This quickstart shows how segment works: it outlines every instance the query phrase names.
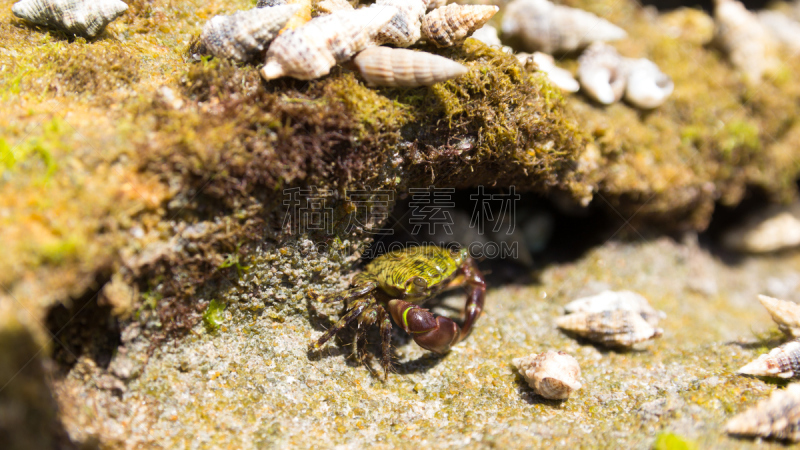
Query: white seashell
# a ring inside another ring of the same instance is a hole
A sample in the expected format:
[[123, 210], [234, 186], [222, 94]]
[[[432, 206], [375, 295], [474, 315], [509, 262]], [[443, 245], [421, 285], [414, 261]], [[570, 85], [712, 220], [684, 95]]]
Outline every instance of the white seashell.
[[289, 0], [258, 0], [255, 8], [269, 7], [286, 5], [290, 4]]
[[800, 383], [791, 383], [783, 390], [775, 388], [769, 399], [760, 401], [757, 405], [737, 415], [727, 422], [726, 429], [727, 434], [736, 435], [800, 441]]
[[389, 6], [374, 6], [350, 11], [341, 11], [328, 15], [315, 18], [304, 25], [295, 29], [285, 31], [274, 40], [267, 53], [266, 63], [261, 72], [263, 79], [270, 80], [284, 76], [289, 76], [300, 79], [312, 79], [327, 75], [336, 63], [345, 61], [363, 49], [372, 45], [374, 35], [392, 19], [397, 12], [396, 8]]
[[765, 72], [777, 66], [778, 62], [774, 54], [776, 43], [754, 14], [748, 11], [740, 2], [733, 0], [715, 0], [714, 18], [716, 27], [715, 36], [715, 42], [727, 55], [732, 64], [752, 82], [759, 82]]
[[208, 51], [216, 57], [227, 58], [242, 62], [247, 62], [255, 59], [266, 49], [269, 43], [275, 38], [286, 23], [300, 8], [296, 5], [285, 5], [281, 6], [256, 8], [248, 11], [241, 11], [229, 16], [216, 16], [207, 22], [201, 34], [201, 41]]
[[583, 91], [592, 98], [601, 103], [606, 105], [614, 103], [620, 100], [624, 94], [626, 83], [626, 75], [625, 61], [612, 46], [595, 41], [579, 58], [578, 78]]
[[794, 52], [800, 51], [800, 22], [797, 21], [778, 11], [766, 10], [762, 10], [757, 13], [757, 17], [765, 29], [777, 40]]
[[800, 337], [800, 305], [793, 302], [778, 299], [759, 294], [758, 298], [762, 305], [767, 309], [773, 320], [778, 326], [781, 331], [790, 336], [796, 338]]
[[524, 51], [541, 51], [549, 54], [579, 50], [594, 42], [616, 40], [624, 38], [628, 35], [623, 29], [593, 14], [583, 10], [554, 4], [546, 0], [515, 0], [509, 4], [503, 15], [502, 30], [504, 37], [518, 41]]
[[317, 15], [324, 15], [333, 13], [339, 11], [348, 11], [354, 9], [352, 5], [348, 1], [344, 0], [322, 0], [317, 2], [315, 6]]
[[460, 44], [475, 31], [480, 28], [500, 9], [496, 6], [486, 5], [466, 5], [450, 4], [431, 11], [422, 18], [422, 35], [430, 42], [439, 47], [445, 47]]
[[493, 46], [502, 47], [502, 43], [499, 37], [497, 29], [490, 25], [485, 25], [473, 33], [471, 37], [474, 39], [478, 40], [489, 46]]
[[562, 351], [548, 351], [538, 355], [534, 354], [521, 358], [517, 358], [512, 361], [528, 384], [532, 388], [540, 395], [549, 399], [567, 399], [572, 392], [581, 388], [580, 377], [580, 367], [578, 363], [573, 357]]
[[795, 203], [787, 206], [779, 205], [768, 208], [762, 212], [751, 216], [744, 224], [725, 233], [722, 238], [722, 244], [729, 249], [742, 252], [757, 253], [765, 253], [783, 250], [800, 246], [800, 203]]
[[101, 33], [107, 25], [125, 12], [129, 6], [118, 0], [22, 0], [12, 6], [12, 11], [15, 16], [36, 24], [56, 28], [72, 34], [87, 37], [94, 37]]
[[566, 92], [576, 92], [581, 88], [579, 84], [568, 70], [556, 66], [554, 58], [550, 55], [536, 51], [532, 54], [520, 52], [516, 55], [521, 64], [528, 70], [538, 70], [545, 73], [552, 84]]
[[447, 4], [447, 0], [425, 0], [427, 10], [429, 11], [446, 5]]
[[648, 302], [646, 298], [632, 291], [614, 291], [606, 290], [596, 295], [577, 299], [565, 305], [565, 312], [570, 314], [579, 312], [588, 313], [600, 313], [606, 311], [623, 310], [635, 312], [653, 326], [657, 326], [659, 320], [665, 318], [666, 314], [653, 308]]
[[556, 318], [556, 325], [560, 328], [586, 338], [600, 344], [611, 346], [629, 347], [633, 345], [662, 335], [664, 330], [655, 328], [646, 321], [636, 312], [625, 310], [616, 310], [596, 313], [579, 312]]
[[371, 8], [393, 7], [398, 9], [391, 21], [385, 26], [380, 29], [374, 39], [375, 45], [388, 44], [400, 47], [407, 47], [413, 44], [419, 40], [421, 36], [421, 22], [426, 10], [426, 4], [424, 0], [378, 0]]
[[464, 74], [469, 70], [463, 65], [438, 55], [404, 49], [395, 49], [387, 47], [370, 47], [358, 54], [354, 60], [362, 75], [369, 85], [388, 86], [403, 86], [407, 87], [426, 86], [460, 76]]
[[643, 109], [652, 109], [657, 107], [664, 103], [674, 90], [674, 84], [669, 76], [663, 73], [656, 64], [647, 59], [635, 59], [625, 58], [626, 65], [627, 81], [625, 93], [625, 100], [637, 107]]
[[757, 376], [785, 378], [800, 378], [800, 341], [791, 341], [771, 350], [768, 354], [763, 354], [753, 361], [739, 369], [738, 373], [743, 374]]

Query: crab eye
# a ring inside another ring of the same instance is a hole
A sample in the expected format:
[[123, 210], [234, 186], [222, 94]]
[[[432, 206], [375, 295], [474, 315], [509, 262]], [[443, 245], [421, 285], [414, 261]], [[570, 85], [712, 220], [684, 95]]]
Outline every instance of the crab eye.
[[425, 292], [428, 287], [428, 282], [422, 277], [417, 276], [408, 280], [407, 285], [407, 292], [410, 294], [420, 294]]

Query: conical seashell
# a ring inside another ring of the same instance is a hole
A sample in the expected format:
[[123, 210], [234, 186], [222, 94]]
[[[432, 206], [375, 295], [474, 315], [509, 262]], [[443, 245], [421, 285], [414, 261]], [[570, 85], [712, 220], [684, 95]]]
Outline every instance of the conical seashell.
[[722, 244], [729, 249], [742, 252], [757, 253], [766, 253], [789, 249], [800, 246], [800, 201], [789, 205], [776, 205], [758, 213], [751, 215], [744, 224], [725, 233], [722, 238]]
[[344, 0], [321, 0], [315, 4], [315, 10], [317, 15], [324, 15], [331, 14], [338, 11], [354, 10], [353, 6], [348, 1]]
[[285, 5], [281, 6], [256, 8], [248, 11], [241, 11], [229, 16], [216, 16], [207, 22], [201, 34], [201, 41], [209, 52], [215, 56], [223, 58], [227, 58], [242, 62], [247, 62], [256, 58], [266, 49], [268, 44], [275, 38], [286, 23], [300, 8], [296, 5]]
[[107, 25], [125, 12], [129, 6], [118, 0], [22, 0], [12, 6], [12, 11], [15, 16], [36, 24], [56, 28], [78, 36], [93, 37], [101, 33]]
[[480, 41], [489, 46], [502, 47], [502, 43], [500, 39], [498, 34], [498, 30], [494, 27], [490, 25], [485, 25], [478, 29], [472, 34], [472, 38]]
[[759, 82], [765, 72], [776, 67], [778, 63], [775, 53], [776, 43], [759, 21], [757, 17], [746, 9], [742, 3], [734, 0], [715, 0], [714, 18], [716, 27], [715, 42], [727, 55], [732, 64], [752, 82]]
[[616, 310], [597, 313], [590, 313], [580, 312], [567, 315], [556, 319], [556, 325], [560, 328], [572, 332], [595, 342], [609, 346], [618, 346], [629, 347], [637, 343], [661, 336], [663, 330], [653, 327], [638, 314], [632, 311], [622, 310]]
[[556, 66], [554, 58], [550, 55], [540, 52], [536, 52], [532, 54], [521, 52], [516, 55], [522, 66], [529, 70], [538, 70], [545, 73], [552, 84], [566, 92], [576, 92], [581, 88], [579, 84], [568, 70]]
[[757, 376], [785, 378], [800, 378], [800, 342], [796, 341], [791, 341], [773, 349], [767, 354], [763, 354], [753, 361], [739, 369], [738, 373], [743, 374]]
[[466, 74], [468, 70], [464, 65], [437, 55], [404, 49], [397, 49], [386, 47], [370, 47], [358, 54], [354, 60], [360, 72], [369, 85], [386, 86], [402, 86], [406, 87], [427, 86]]
[[419, 40], [421, 35], [420, 27], [422, 18], [426, 10], [426, 4], [424, 0], [378, 0], [371, 8], [392, 7], [397, 8], [397, 11], [390, 22], [379, 30], [374, 39], [375, 45], [388, 44], [400, 47], [407, 47], [413, 44]]
[[431, 11], [422, 18], [422, 35], [429, 41], [440, 47], [452, 46], [461, 43], [475, 31], [480, 28], [500, 9], [496, 6], [486, 5], [466, 5], [450, 4]]
[[502, 30], [504, 39], [509, 38], [518, 41], [522, 51], [541, 51], [549, 54], [579, 50], [594, 42], [617, 40], [628, 36], [625, 31], [609, 22], [587, 11], [554, 4], [546, 0], [515, 0], [509, 4], [503, 15]]
[[294, 16], [287, 21], [284, 28], [289, 29], [294, 29], [311, 20], [312, 5], [311, 0], [257, 0], [256, 8], [270, 7], [288, 5], [296, 5], [298, 8], [294, 14]]
[[266, 63], [261, 72], [263, 78], [270, 80], [284, 76], [289, 76], [300, 79], [313, 79], [326, 75], [336, 63], [346, 61], [358, 52], [371, 45], [374, 34], [388, 23], [397, 12], [396, 8], [389, 6], [373, 7], [350, 11], [342, 11], [313, 19], [297, 29], [285, 31], [274, 40], [267, 53]]
[[775, 389], [769, 399], [760, 401], [757, 405], [737, 415], [727, 422], [726, 429], [727, 434], [736, 435], [770, 438], [783, 440], [800, 441], [800, 383], [791, 383], [783, 390]]
[[278, 6], [290, 4], [290, 0], [258, 0], [256, 6], [257, 8], [268, 7]]
[[447, 4], [447, 0], [425, 0], [426, 6], [428, 11], [444, 6]]
[[762, 10], [757, 13], [757, 17], [766, 30], [777, 40], [794, 52], [800, 51], [800, 22], [791, 18], [780, 11], [766, 10]]
[[606, 311], [625, 310], [634, 312], [638, 314], [650, 324], [654, 327], [658, 324], [659, 320], [665, 318], [666, 314], [653, 308], [648, 302], [646, 298], [632, 291], [614, 291], [606, 290], [596, 295], [577, 299], [565, 305], [565, 312], [570, 314], [579, 312], [590, 313], [600, 313]]
[[663, 73], [656, 64], [645, 58], [639, 59], [635, 59], [625, 58], [627, 81], [625, 93], [625, 100], [637, 107], [643, 109], [652, 109], [657, 107], [664, 103], [674, 90], [674, 84], [669, 76]]
[[788, 335], [796, 338], [800, 337], [800, 305], [793, 302], [778, 299], [759, 294], [758, 298], [762, 305], [767, 309], [773, 320], [778, 326], [781, 331]]
[[614, 103], [620, 100], [624, 93], [626, 84], [626, 73], [624, 60], [612, 46], [600, 42], [596, 42], [586, 49], [579, 59], [578, 77], [583, 91], [592, 98], [601, 103], [606, 105]]
[[532, 388], [541, 396], [550, 399], [567, 399], [572, 392], [581, 388], [580, 377], [580, 367], [573, 357], [562, 351], [548, 351], [538, 355], [534, 354], [521, 358], [517, 358], [512, 361], [528, 384]]

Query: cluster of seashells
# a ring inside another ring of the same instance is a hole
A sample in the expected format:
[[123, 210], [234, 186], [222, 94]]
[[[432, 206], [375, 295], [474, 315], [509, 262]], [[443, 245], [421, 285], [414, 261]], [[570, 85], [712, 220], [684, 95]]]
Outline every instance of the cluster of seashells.
[[[347, 2], [339, 0], [328, 0], [317, 3], [317, 16], [293, 28], [287, 28], [286, 24], [305, 9], [301, 5], [262, 0], [257, 8], [227, 16], [216, 16], [206, 24], [201, 35], [201, 41], [206, 50], [215, 56], [243, 62], [252, 62], [265, 58], [261, 74], [266, 81], [286, 76], [306, 80], [327, 76], [333, 66], [352, 60], [368, 84], [380, 86], [425, 86], [463, 75], [467, 70], [465, 66], [441, 56], [405, 49], [422, 39], [439, 47], [459, 45], [475, 31], [483, 26], [499, 9], [495, 6], [451, 4], [439, 7], [437, 2], [422, 0], [378, 0], [368, 7], [354, 8]], [[383, 47], [385, 43], [399, 48]], [[426, 13], [432, 5], [437, 7]]]
[[38, 25], [54, 28], [73, 35], [89, 38], [97, 36], [105, 29], [107, 25], [120, 16], [128, 9], [127, 5], [119, 0], [22, 0], [12, 5], [12, 13], [17, 17]]
[[[664, 103], [674, 90], [674, 85], [671, 79], [649, 60], [628, 58], [619, 55], [613, 47], [604, 43], [625, 38], [627, 34], [624, 30], [608, 21], [584, 10], [554, 4], [547, 0], [515, 0], [509, 4], [504, 14], [502, 25], [503, 37], [516, 47], [529, 53], [517, 53], [519, 61], [527, 70], [538, 70], [546, 73], [550, 81], [565, 92], [576, 92], [579, 88], [594, 100], [606, 106], [619, 101], [624, 97], [627, 102], [640, 109], [653, 109]], [[562, 54], [583, 51], [579, 59], [578, 80], [568, 71], [556, 66], [552, 54]]]
[[[800, 383], [792, 383], [784, 390], [775, 390], [769, 399], [763, 400], [755, 406], [732, 418], [726, 425], [726, 432], [733, 435], [800, 441]], [[782, 332], [792, 339], [758, 358], [739, 369], [739, 374], [763, 377], [770, 377], [786, 379], [800, 379], [800, 339], [800, 305], [792, 302], [761, 295], [759, 300], [769, 313]]]
[[582, 387], [579, 363], [573, 357], [562, 351], [549, 351], [539, 354], [533, 354], [520, 358], [516, 358], [512, 362], [531, 388], [544, 398], [560, 400], [569, 398], [570, 394]]
[[659, 321], [665, 317], [664, 313], [653, 308], [643, 296], [630, 291], [604, 291], [594, 296], [577, 299], [565, 306], [566, 315], [556, 319], [556, 325], [561, 329], [585, 338], [599, 344], [611, 347], [631, 347], [635, 344], [658, 337], [663, 334], [663, 330], [657, 327]]

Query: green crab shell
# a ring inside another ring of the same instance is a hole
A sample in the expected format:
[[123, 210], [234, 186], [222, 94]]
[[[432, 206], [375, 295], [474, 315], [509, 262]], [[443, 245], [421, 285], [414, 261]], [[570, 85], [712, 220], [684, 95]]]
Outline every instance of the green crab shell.
[[428, 245], [410, 247], [385, 254], [375, 259], [366, 266], [364, 272], [358, 275], [354, 281], [357, 285], [361, 281], [374, 281], [382, 291], [394, 298], [401, 298], [414, 303], [420, 302], [434, 295], [446, 286], [454, 277], [459, 269], [469, 258], [467, 249], [454, 250]]

